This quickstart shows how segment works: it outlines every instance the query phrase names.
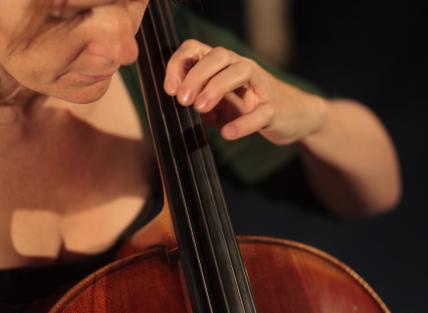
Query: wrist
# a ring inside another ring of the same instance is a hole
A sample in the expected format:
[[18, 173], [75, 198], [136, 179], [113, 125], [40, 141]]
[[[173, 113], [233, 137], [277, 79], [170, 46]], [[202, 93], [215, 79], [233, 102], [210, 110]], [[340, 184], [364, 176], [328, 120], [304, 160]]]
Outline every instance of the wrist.
[[332, 109], [330, 104], [328, 100], [321, 97], [315, 95], [311, 95], [309, 112], [309, 119], [312, 120], [312, 127], [305, 136], [300, 139], [300, 144], [306, 145], [310, 143], [310, 142], [322, 140], [329, 127], [332, 117]]

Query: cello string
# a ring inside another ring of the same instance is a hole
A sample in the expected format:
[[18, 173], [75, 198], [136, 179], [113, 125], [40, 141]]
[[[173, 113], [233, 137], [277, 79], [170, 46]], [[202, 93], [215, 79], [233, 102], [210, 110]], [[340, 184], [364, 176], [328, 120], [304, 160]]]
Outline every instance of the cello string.
[[[199, 163], [197, 167], [202, 170], [203, 174], [198, 176], [203, 178], [207, 186], [209, 186], [210, 197], [215, 204], [216, 197], [213, 194], [216, 193], [223, 205], [223, 208], [226, 208], [224, 198], [222, 194], [221, 188], [214, 188], [209, 179], [209, 172], [216, 174], [216, 171], [214, 165], [214, 160], [208, 156], [209, 152], [207, 151], [200, 150], [197, 156], [198, 156], [197, 163]], [[222, 256], [226, 258], [226, 262], [230, 269], [233, 276], [233, 280], [239, 295], [239, 300], [243, 309], [244, 307], [244, 302], [242, 293], [239, 287], [235, 266], [233, 265], [231, 253], [229, 245], [225, 244], [227, 254]], [[229, 226], [227, 221], [222, 223], [218, 205], [212, 208], [213, 213], [219, 222], [219, 225], [222, 230], [219, 235], [222, 237], [219, 239], [226, 243], [225, 231], [225, 227]], [[195, 124], [203, 124], [197, 112], [192, 117], [190, 109], [184, 111], [186, 112], [187, 118]], [[169, 7], [165, 10], [166, 12], [167, 20], [171, 28], [173, 28], [174, 22], [173, 23], [172, 11], [169, 3], [167, 0], [165, 5]], [[222, 284], [222, 293], [225, 304], [228, 300], [225, 293], [223, 280], [220, 278], [222, 272], [218, 270], [220, 281]], [[194, 127], [190, 127], [195, 141], [198, 141]], [[172, 32], [175, 42], [173, 43], [178, 43], [177, 32]], [[236, 265], [239, 266], [241, 271], [245, 272], [242, 262], [240, 262]], [[209, 228], [208, 226], [208, 233], [210, 236]], [[218, 268], [217, 261], [216, 261], [217, 270]], [[211, 171], [207, 170], [211, 167]], [[232, 226], [229, 230], [233, 230]], [[171, 48], [174, 45], [170, 44]], [[218, 179], [217, 174], [215, 178]], [[227, 215], [225, 219], [229, 218]], [[211, 237], [211, 243], [213, 240]], [[236, 249], [238, 249], [236, 244]]]
[[[206, 299], [206, 302], [209, 306], [209, 311], [214, 312], [212, 308], [212, 302], [209, 296], [206, 280], [202, 270], [201, 259], [197, 248], [197, 244], [195, 238], [193, 226], [191, 222], [190, 223], [190, 218], [188, 213], [188, 209], [185, 208], [185, 213], [186, 223], [190, 229], [192, 244], [196, 253], [196, 260], [198, 268], [202, 278], [203, 287]], [[179, 177], [178, 167], [173, 157], [170, 153], [170, 157], [173, 162], [174, 166], [174, 170], [176, 173], [177, 177]], [[179, 188], [181, 190], [180, 194], [184, 196], [183, 187], [180, 183], [180, 180], [178, 180]], [[165, 126], [165, 113], [161, 113], [162, 117], [164, 126]], [[187, 204], [185, 200], [182, 196], [182, 203], [186, 208]], [[170, 152], [173, 149], [171, 145], [172, 144], [168, 144]], [[167, 137], [170, 138], [167, 130]], [[170, 142], [170, 140], [167, 141]]]
[[[176, 117], [178, 122], [183, 125], [186, 125], [186, 130], [182, 132], [189, 167], [192, 181], [195, 192], [192, 194], [196, 194], [200, 210], [199, 212], [201, 220], [199, 223], [199, 227], [203, 227], [204, 236], [207, 242], [204, 246], [208, 249], [213, 257], [210, 257], [208, 262], [212, 263], [214, 266], [214, 272], [210, 269], [207, 268], [208, 273], [216, 273], [215, 286], [211, 285], [213, 290], [214, 288], [222, 294], [222, 302], [225, 303], [226, 307], [230, 307], [227, 300], [226, 291], [222, 277], [222, 272], [219, 265], [219, 259], [216, 255], [215, 242], [212, 237], [212, 233], [208, 224], [208, 217], [204, 209], [202, 194], [197, 179], [196, 170], [204, 167], [205, 163], [195, 167], [194, 163], [193, 165], [195, 154], [201, 158], [202, 156], [200, 151], [195, 151], [187, 146], [189, 137], [185, 136], [185, 134], [192, 136], [195, 143], [198, 142], [195, 130], [195, 123], [190, 114], [191, 109], [187, 108], [181, 108], [175, 101], [175, 97], [173, 97], [174, 103], [172, 108], [175, 112]], [[167, 48], [169, 51], [169, 55], [172, 55], [174, 47], [178, 46], [179, 42], [178, 35], [175, 29], [175, 24], [173, 20], [172, 11], [169, 1], [163, 1], [162, 3], [166, 6], [161, 10], [167, 14], [161, 16], [161, 21], [165, 31], [169, 34], [167, 44]], [[168, 59], [163, 65], [166, 69]], [[192, 150], [193, 158], [188, 152]], [[212, 195], [212, 188], [209, 188], [209, 191]], [[183, 116], [184, 120], [180, 117]]]
[[[215, 245], [210, 230], [208, 223], [208, 218], [204, 209], [203, 200], [201, 196], [201, 191], [199, 187], [200, 185], [197, 178], [198, 176], [195, 169], [204, 169], [204, 163], [199, 161], [199, 166], [194, 164], [194, 157], [192, 158], [188, 152], [187, 154], [193, 183], [197, 196], [202, 217], [202, 225], [204, 229], [205, 236], [208, 240], [208, 244], [204, 246], [208, 248], [213, 256], [210, 260], [215, 267], [215, 271], [217, 278], [216, 280], [220, 285], [215, 289], [221, 292], [223, 300], [227, 307], [229, 307], [226, 295], [226, 291], [222, 277], [222, 272], [219, 265], [218, 258], [215, 257], [216, 253]], [[184, 148], [188, 151], [192, 150], [193, 155], [201, 156], [201, 152], [198, 150], [194, 150], [187, 147], [187, 142], [185, 134], [193, 137], [194, 144], [198, 142], [195, 130], [195, 124], [197, 124], [191, 116], [191, 108], [183, 108], [180, 113], [179, 106], [176, 102], [174, 97], [174, 109], [176, 117], [181, 124], [187, 125], [185, 132], [183, 131], [184, 140], [186, 147]], [[166, 20], [162, 20], [164, 27], [169, 29], [170, 31], [166, 30], [169, 35], [168, 38], [168, 42], [167, 46], [169, 51], [169, 55], [173, 55], [173, 47], [177, 47], [179, 44], [179, 40], [177, 32], [175, 30], [175, 25], [170, 1], [166, 1], [162, 3], [166, 6], [164, 9]], [[212, 195], [212, 188], [209, 188], [209, 191]], [[181, 116], [185, 117], [183, 122]], [[209, 177], [206, 174], [205, 177]], [[205, 172], [207, 174], [206, 169]]]
[[[178, 181], [185, 210], [186, 220], [191, 234], [192, 242], [196, 256], [199, 269], [201, 276], [203, 280], [204, 288], [204, 292], [207, 298], [207, 302], [210, 306], [212, 312], [212, 301], [209, 296], [207, 284], [202, 265], [201, 258], [197, 243], [195, 239], [195, 232], [194, 227], [192, 224], [187, 203], [184, 196], [184, 190], [180, 180]], [[152, 78], [155, 83], [154, 86], [156, 90], [156, 94], [160, 106], [160, 110], [165, 131], [170, 139], [171, 138], [170, 134], [166, 120], [166, 114], [162, 105], [159, 87], [156, 80], [155, 75], [151, 69], [151, 74]], [[162, 51], [162, 46], [159, 37], [159, 32], [154, 21], [155, 17], [153, 16], [151, 11], [149, 10], [150, 21], [154, 30], [155, 35], [156, 43], [158, 47], [159, 51]], [[177, 176], [180, 177], [177, 163], [175, 158], [171, 155], [170, 156], [174, 165], [174, 170]], [[171, 154], [173, 149], [171, 142], [171, 140], [168, 140], [168, 145]], [[147, 54], [150, 55], [147, 42], [145, 42], [145, 48]], [[165, 68], [165, 61], [161, 52], [161, 59]], [[143, 31], [142, 29], [139, 30]]]
[[[188, 131], [192, 132], [196, 143], [196, 135], [194, 132], [194, 127], [191, 120], [190, 127], [186, 126], [186, 131], [183, 126], [183, 122], [180, 117], [179, 105], [178, 104], [175, 97], [172, 97], [173, 102], [173, 106], [167, 109], [172, 109], [175, 114], [177, 122], [179, 123], [183, 142], [187, 157], [187, 162], [189, 169], [191, 179], [193, 183], [193, 188], [195, 192], [193, 194], [197, 196], [198, 203], [200, 208], [203, 208], [203, 203], [197, 182], [194, 165], [190, 156], [190, 149], [187, 145], [187, 142], [185, 134]], [[167, 37], [167, 47], [169, 54], [169, 56], [173, 54], [173, 47], [178, 46], [179, 41], [172, 17], [172, 10], [168, 1], [161, 2], [166, 6], [161, 9], [161, 5], [157, 1], [159, 11], [165, 12], [165, 14], [160, 15], [160, 20], [162, 24], [164, 32], [169, 35]], [[205, 229], [205, 234], [209, 234], [209, 229], [206, 216], [202, 210], [203, 218], [202, 225]], [[212, 254], [214, 255], [215, 251], [213, 242], [210, 237], [208, 244]], [[213, 259], [214, 263], [216, 267], [216, 271], [219, 278], [221, 272], [216, 259]], [[168, 60], [163, 59], [162, 64], [166, 71]], [[180, 111], [188, 114], [191, 110], [187, 108], [184, 108]], [[224, 295], [224, 286], [221, 286], [221, 289]]]
[[[240, 298], [240, 303], [247, 303], [247, 310], [253, 312], [257, 312], [254, 302], [249, 281], [235, 236], [220, 182], [213, 157], [210, 148], [201, 150], [196, 161], [196, 168], [203, 170], [203, 174], [198, 176], [205, 181], [205, 185], [209, 186], [209, 192], [211, 196], [209, 203], [217, 203], [214, 207], [209, 205], [206, 209], [213, 211], [220, 224], [221, 233], [223, 242], [227, 241], [228, 244], [225, 244], [226, 254], [221, 257], [226, 257], [228, 261], [228, 265]], [[192, 110], [185, 110], [188, 119], [194, 123], [202, 126], [202, 121], [198, 112]], [[167, 7], [166, 13], [167, 19], [171, 28], [174, 29], [174, 24], [171, 7], [171, 1], [163, 1]], [[196, 145], [201, 148], [206, 142], [206, 135], [203, 133], [201, 137], [196, 134], [195, 128], [191, 128], [194, 139], [198, 143], [198, 138], [203, 137], [202, 142]], [[175, 47], [179, 42], [177, 31], [171, 31], [175, 41]], [[244, 293], [246, 296], [247, 301], [244, 301]], [[202, 8], [202, 0], [199, 1]], [[226, 239], [226, 233], [230, 240]], [[211, 180], [207, 179], [212, 176]]]
[[[210, 231], [207, 224], [206, 229], [206, 234], [209, 240], [208, 244], [210, 245], [218, 275], [216, 276], [219, 278], [218, 283], [221, 284], [221, 292], [224, 291], [222, 276], [221, 275], [224, 271], [219, 272], [218, 261], [216, 258], [216, 250], [213, 250], [213, 240], [212, 235], [222, 235], [217, 240], [221, 240], [224, 244], [222, 251], [226, 252], [226, 259], [221, 258], [222, 263], [226, 261], [226, 265], [229, 269], [229, 274], [233, 276], [225, 275], [233, 280], [226, 283], [230, 284], [231, 282], [234, 286], [236, 293], [239, 294], [239, 298], [238, 303], [236, 296], [233, 300], [235, 307], [239, 306], [239, 312], [244, 307], [243, 302], [244, 304], [241, 288], [243, 288], [242, 291], [249, 291], [249, 285], [245, 274], [245, 270], [243, 266], [242, 259], [240, 259], [239, 252], [233, 232], [233, 227], [231, 227], [230, 219], [227, 212], [224, 199], [221, 192], [221, 187], [216, 191], [217, 198], [213, 194], [213, 189], [210, 183], [206, 179], [209, 175], [207, 169], [207, 162], [211, 160], [210, 168], [212, 173], [216, 174], [214, 163], [212, 156], [206, 160], [204, 159], [203, 154], [209, 154], [209, 151], [206, 149], [192, 155], [196, 156], [196, 160], [189, 159], [190, 162], [194, 161], [201, 166], [195, 167], [198, 169], [203, 169], [205, 175], [200, 175], [198, 176], [204, 178], [210, 188], [208, 191], [211, 194], [210, 203], [223, 204], [222, 216], [226, 221], [221, 222], [220, 213], [216, 207], [213, 207], [212, 210], [207, 211], [215, 215], [210, 219], [217, 221], [218, 225], [213, 225], [215, 229], [220, 229], [216, 232]], [[163, 3], [167, 5], [164, 11], [166, 11], [170, 27], [174, 30], [172, 19], [171, 8], [168, 6], [169, 2], [165, 1]], [[190, 163], [191, 172], [195, 187], [197, 188], [199, 202], [201, 202], [200, 191], [195, 180], [195, 172], [193, 163]], [[190, 114], [192, 112], [188, 109], [181, 110], [186, 121], [186, 116], [192, 125], [196, 123]], [[229, 246], [226, 241], [225, 234], [225, 228], [229, 230], [228, 236], [233, 238], [232, 246]], [[172, 46], [171, 41], [176, 33], [172, 31], [172, 35], [167, 37], [169, 44], [167, 45], [172, 55]], [[172, 108], [176, 111], [177, 122], [180, 122], [180, 112], [178, 112], [178, 106], [174, 105]], [[207, 214], [204, 210], [204, 206], [201, 206], [202, 211], [199, 213], [203, 214], [204, 221], [206, 226]], [[189, 130], [192, 134], [196, 143], [198, 140], [194, 128], [190, 128]], [[235, 272], [240, 269], [240, 281], [244, 284], [243, 286], [238, 284], [237, 279], [238, 276]], [[164, 14], [160, 15], [161, 26], [165, 27]], [[231, 249], [234, 245], [235, 252], [234, 256], [235, 263], [232, 262]], [[224, 302], [227, 303], [228, 298], [226, 298], [225, 293], [222, 292]], [[247, 292], [247, 298], [251, 297], [251, 292]], [[162, 66], [166, 67], [166, 62], [164, 59]], [[195, 116], [197, 121], [198, 114], [196, 112]], [[184, 138], [185, 146], [187, 143], [186, 138]], [[160, 8], [159, 2], [157, 2], [158, 8]], [[253, 301], [246, 301], [246, 303], [250, 303]], [[163, 29], [168, 33], [167, 29]], [[209, 209], [208, 205], [205, 209]], [[256, 310], [248, 310], [252, 312]], [[191, 150], [187, 147], [188, 150]]]
[[[205, 158], [200, 158], [202, 162], [202, 166], [204, 169], [205, 175], [201, 176], [204, 178], [208, 177], [208, 168], [213, 168], [211, 172], [217, 174], [217, 173], [214, 160], [210, 157]], [[169, 24], [173, 27], [174, 23], [172, 13], [170, 7], [172, 2], [166, 1], [165, 2], [169, 9], [170, 10], [166, 10], [166, 15], [168, 19]], [[189, 119], [193, 120], [195, 124], [202, 123], [199, 113], [196, 113], [192, 115], [190, 110], [186, 110], [186, 112], [189, 116]], [[208, 184], [211, 188], [211, 192], [213, 192], [212, 190], [220, 189], [218, 193], [220, 193], [221, 197], [223, 203], [225, 203], [224, 197], [222, 194], [221, 188], [216, 188], [212, 185], [210, 180], [207, 180]], [[177, 35], [177, 32], [173, 32], [175, 43], [179, 43], [179, 39]], [[199, 0], [197, 1], [202, 9], [204, 8], [203, 1]], [[193, 127], [192, 130], [196, 141], [197, 139], [197, 135]], [[216, 176], [217, 181], [219, 181], [218, 176]], [[207, 154], [206, 156], [208, 156], [208, 152]]]

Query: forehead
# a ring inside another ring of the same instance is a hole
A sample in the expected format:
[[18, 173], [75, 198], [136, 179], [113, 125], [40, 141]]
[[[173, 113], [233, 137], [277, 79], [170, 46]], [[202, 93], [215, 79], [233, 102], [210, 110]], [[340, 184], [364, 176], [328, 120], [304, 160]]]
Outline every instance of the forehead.
[[[0, 0], [0, 33], [4, 31], [10, 33], [11, 29], [26, 19], [34, 10], [38, 11], [37, 6], [39, 4], [47, 4], [52, 5], [53, 8], [64, 8], [64, 4], [67, 4], [67, 7], [72, 7], [81, 8], [90, 7], [113, 3], [128, 0]], [[27, 10], [32, 7], [31, 11]], [[35, 7], [31, 5], [36, 5]]]

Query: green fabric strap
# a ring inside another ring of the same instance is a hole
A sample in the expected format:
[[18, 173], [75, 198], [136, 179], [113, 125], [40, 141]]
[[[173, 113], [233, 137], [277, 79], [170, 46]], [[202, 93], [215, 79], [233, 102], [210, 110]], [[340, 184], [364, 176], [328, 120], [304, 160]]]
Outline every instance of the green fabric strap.
[[[219, 165], [230, 169], [235, 177], [244, 184], [254, 184], [266, 178], [277, 169], [287, 163], [297, 155], [297, 150], [294, 146], [280, 147], [272, 144], [257, 134], [232, 142], [224, 140], [217, 131], [209, 131], [209, 138]], [[308, 83], [296, 77], [287, 74], [269, 64], [256, 55], [235, 36], [197, 16], [188, 10], [181, 8], [176, 13], [177, 28], [180, 36], [183, 40], [191, 38], [199, 40], [211, 46], [222, 46], [239, 54], [253, 59], [278, 78], [284, 81], [310, 93], [322, 94], [320, 90]], [[145, 130], [148, 131], [144, 110], [144, 105], [139, 86], [135, 64], [134, 66], [121, 67], [121, 73], [136, 106]]]

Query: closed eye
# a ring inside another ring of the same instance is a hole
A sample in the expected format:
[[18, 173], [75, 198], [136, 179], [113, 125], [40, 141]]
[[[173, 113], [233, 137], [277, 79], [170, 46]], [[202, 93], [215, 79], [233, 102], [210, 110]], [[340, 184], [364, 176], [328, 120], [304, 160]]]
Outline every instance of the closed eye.
[[83, 9], [78, 9], [80, 10], [72, 9], [67, 9], [62, 12], [55, 11], [50, 13], [48, 16], [51, 20], [58, 21], [58, 22], [63, 21], [73, 21], [77, 19], [80, 19], [85, 18], [91, 15], [92, 13], [92, 8], [87, 8]]

